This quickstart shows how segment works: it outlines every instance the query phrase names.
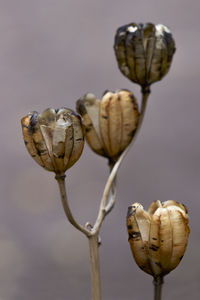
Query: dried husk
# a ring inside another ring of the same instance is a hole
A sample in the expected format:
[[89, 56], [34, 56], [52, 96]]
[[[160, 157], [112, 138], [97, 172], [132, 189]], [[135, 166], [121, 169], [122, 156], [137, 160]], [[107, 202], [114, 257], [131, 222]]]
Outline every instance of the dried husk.
[[135, 97], [129, 90], [121, 90], [114, 92], [106, 91], [101, 100], [97, 99], [94, 95], [89, 93], [77, 101], [77, 112], [81, 115], [84, 128], [84, 133], [87, 142], [91, 149], [98, 154], [106, 157], [115, 160], [130, 143], [136, 130], [139, 116], [138, 107]]
[[39, 114], [35, 112], [30, 113], [21, 120], [23, 136], [26, 147], [28, 151], [35, 161], [44, 168], [49, 171], [55, 172], [57, 174], [62, 174], [74, 164], [79, 158], [82, 152], [84, 144], [84, 139], [81, 120], [79, 116], [74, 111], [64, 108], [57, 110], [50, 108], [44, 111], [43, 113]]
[[151, 23], [142, 24], [130, 23], [119, 28], [116, 33], [115, 37], [114, 48], [116, 57], [120, 71], [129, 79], [134, 82], [139, 84], [143, 87], [148, 86], [157, 81], [162, 79], [166, 75], [169, 70], [175, 50], [175, 42], [169, 29], [165, 26], [161, 24], [155, 25]]
[[129, 236], [129, 241], [133, 256], [137, 264], [142, 270], [156, 278], [157, 277], [162, 277], [178, 266], [185, 252], [188, 240], [189, 233], [187, 208], [181, 204], [172, 200], [165, 201], [163, 203], [158, 200], [152, 203], [147, 211], [144, 210], [141, 204], [137, 203], [130, 206], [128, 210], [127, 221], [127, 228]]

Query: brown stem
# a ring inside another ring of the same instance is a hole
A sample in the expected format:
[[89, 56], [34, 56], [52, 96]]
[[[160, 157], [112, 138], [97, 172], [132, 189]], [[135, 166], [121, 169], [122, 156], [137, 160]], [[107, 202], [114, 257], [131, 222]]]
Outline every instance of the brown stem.
[[[116, 175], [119, 168], [123, 159], [126, 155], [134, 142], [142, 124], [148, 98], [150, 91], [149, 87], [146, 87], [141, 90], [143, 95], [141, 109], [137, 129], [131, 143], [121, 155], [117, 161], [111, 166], [111, 172], [106, 183], [105, 187], [101, 201], [99, 212], [97, 219], [93, 227], [91, 226], [90, 230], [77, 223], [72, 214], [68, 203], [65, 184], [65, 174], [57, 174], [55, 178], [56, 178], [59, 186], [62, 203], [65, 213], [70, 223], [76, 228], [87, 236], [89, 242], [90, 256], [91, 280], [92, 300], [101, 300], [100, 272], [99, 263], [99, 248], [98, 236], [101, 225], [106, 214], [110, 212], [114, 205], [115, 200], [116, 188]], [[161, 292], [161, 288], [157, 288], [155, 293]], [[109, 195], [111, 189], [111, 197], [107, 203]], [[160, 298], [155, 298], [156, 300], [160, 300]]]
[[98, 239], [98, 235], [93, 235], [88, 238], [89, 242], [90, 256], [90, 261], [91, 279], [91, 284], [92, 296], [92, 300], [101, 300], [101, 291], [100, 276], [99, 257], [99, 250]]
[[116, 177], [115, 177], [112, 184], [109, 198], [105, 207], [105, 216], [110, 213], [110, 212], [113, 208], [115, 204], [116, 192]]
[[154, 278], [153, 282], [154, 286], [154, 300], [161, 300], [161, 296], [162, 288], [163, 282], [164, 284], [163, 277], [161, 276], [157, 276], [159, 277]]
[[137, 129], [136, 133], [137, 135], [138, 131], [140, 128], [142, 124], [144, 116], [146, 109], [147, 100], [151, 92], [150, 87], [148, 86], [144, 86], [144, 88], [143, 86], [141, 90], [142, 96], [142, 101], [140, 113], [140, 116]]
[[[107, 203], [105, 207], [105, 216], [110, 213], [110, 211], [114, 208], [116, 195], [116, 184], [117, 186], [116, 182], [117, 176], [116, 176], [113, 181], [111, 188], [109, 197], [107, 201]], [[111, 160], [109, 160], [108, 164], [109, 166], [110, 172], [110, 174], [115, 164], [115, 162]]]
[[99, 244], [98, 239], [98, 233], [94, 235], [94, 233], [92, 236], [91, 229], [92, 228], [89, 229], [77, 223], [72, 214], [69, 206], [67, 196], [65, 184], [65, 176], [66, 175], [62, 174], [60, 175], [56, 175], [56, 179], [58, 183], [62, 202], [63, 207], [66, 215], [70, 223], [76, 228], [87, 236], [89, 242], [90, 256], [91, 279], [92, 296], [92, 300], [101, 300], [101, 295], [100, 278], [99, 257], [99, 252], [98, 248]]
[[72, 214], [70, 209], [67, 197], [66, 189], [65, 184], [65, 174], [60, 174], [62, 175], [56, 175], [55, 178], [57, 181], [59, 186], [60, 194], [62, 202], [63, 208], [68, 219], [71, 224], [80, 231], [84, 233], [87, 237], [91, 235], [91, 232], [87, 229], [85, 228], [81, 225], [77, 223]]

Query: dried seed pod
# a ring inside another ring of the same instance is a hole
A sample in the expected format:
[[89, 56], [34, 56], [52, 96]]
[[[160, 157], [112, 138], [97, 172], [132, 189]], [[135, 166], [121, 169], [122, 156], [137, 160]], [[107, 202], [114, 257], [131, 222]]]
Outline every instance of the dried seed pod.
[[138, 112], [138, 106], [134, 96], [129, 90], [120, 90], [116, 92], [105, 91], [101, 101], [96, 98], [93, 94], [86, 94], [84, 97], [77, 101], [77, 112], [81, 115], [84, 128], [84, 133], [88, 144], [94, 152], [110, 159], [115, 160], [128, 145], [131, 141], [137, 126], [139, 113]]
[[155, 278], [162, 277], [178, 266], [185, 252], [188, 240], [189, 233], [187, 209], [183, 205], [172, 200], [169, 200], [163, 203], [158, 200], [152, 203], [147, 211], [144, 210], [141, 204], [135, 203], [128, 208], [127, 222], [127, 226], [129, 237], [129, 241], [133, 256], [137, 264], [141, 269]]
[[45, 110], [41, 115], [35, 112], [30, 113], [21, 120], [23, 136], [27, 150], [36, 162], [47, 170], [55, 172], [57, 174], [62, 174], [78, 160], [82, 152], [84, 144], [84, 139], [81, 120], [79, 115], [67, 108], [63, 108], [56, 110], [50, 108]]
[[152, 83], [162, 79], [162, 78], [169, 70], [175, 50], [175, 43], [169, 29], [165, 26], [161, 24], [154, 25], [150, 23], [142, 24], [130, 23], [119, 28], [116, 33], [114, 47], [119, 69], [124, 75], [132, 81], [139, 84], [143, 87], [149, 86]]

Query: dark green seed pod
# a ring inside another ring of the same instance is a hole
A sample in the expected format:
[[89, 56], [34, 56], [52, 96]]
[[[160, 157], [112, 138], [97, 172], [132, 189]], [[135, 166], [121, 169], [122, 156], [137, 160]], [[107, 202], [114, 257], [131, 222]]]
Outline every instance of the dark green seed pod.
[[50, 108], [45, 110], [41, 115], [36, 112], [30, 113], [21, 120], [23, 136], [27, 150], [36, 162], [47, 170], [55, 172], [57, 174], [62, 174], [78, 160], [82, 152], [84, 144], [84, 139], [81, 120], [79, 115], [69, 109], [63, 108], [56, 110]]
[[142, 24], [131, 23], [121, 27], [117, 30], [115, 38], [114, 48], [119, 69], [123, 74], [133, 82], [140, 84], [142, 87], [146, 87], [157, 81], [162, 79], [169, 70], [175, 50], [175, 43], [171, 33], [167, 27], [161, 24], [155, 25], [150, 23]]

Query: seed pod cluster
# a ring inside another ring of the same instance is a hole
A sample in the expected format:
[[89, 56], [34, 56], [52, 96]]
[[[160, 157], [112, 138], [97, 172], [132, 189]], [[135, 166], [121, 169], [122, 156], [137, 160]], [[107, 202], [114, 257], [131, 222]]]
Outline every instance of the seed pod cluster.
[[84, 97], [77, 101], [77, 111], [82, 116], [82, 120], [84, 127], [84, 133], [87, 142], [91, 149], [98, 154], [109, 158], [115, 160], [128, 145], [131, 141], [137, 126], [139, 113], [138, 112], [138, 106], [134, 96], [129, 90], [120, 90], [116, 92], [105, 91], [101, 101], [96, 98], [93, 94], [86, 94]]
[[148, 211], [144, 210], [142, 205], [138, 203], [131, 205], [128, 209], [127, 222], [127, 226], [129, 237], [129, 241], [133, 256], [137, 264], [141, 269], [155, 278], [159, 276], [163, 276], [167, 274], [172, 270], [177, 267], [183, 256], [187, 246], [189, 231], [187, 210], [183, 205], [172, 200], [165, 201], [163, 203], [158, 200], [150, 205]]
[[57, 174], [62, 174], [74, 164], [79, 158], [82, 152], [84, 144], [84, 139], [80, 117], [76, 113], [69, 109], [63, 108], [56, 110], [50, 108], [45, 110], [41, 115], [36, 112], [30, 113], [21, 120], [23, 136], [26, 147], [29, 153], [38, 164], [46, 169], [46, 170], [55, 172]]
[[175, 50], [175, 43], [169, 29], [165, 26], [160, 24], [155, 25], [151, 23], [142, 24], [130, 23], [119, 28], [116, 33], [114, 47], [119, 69], [124, 75], [132, 81], [139, 84], [144, 87], [149, 85], [161, 79], [169, 70]]

